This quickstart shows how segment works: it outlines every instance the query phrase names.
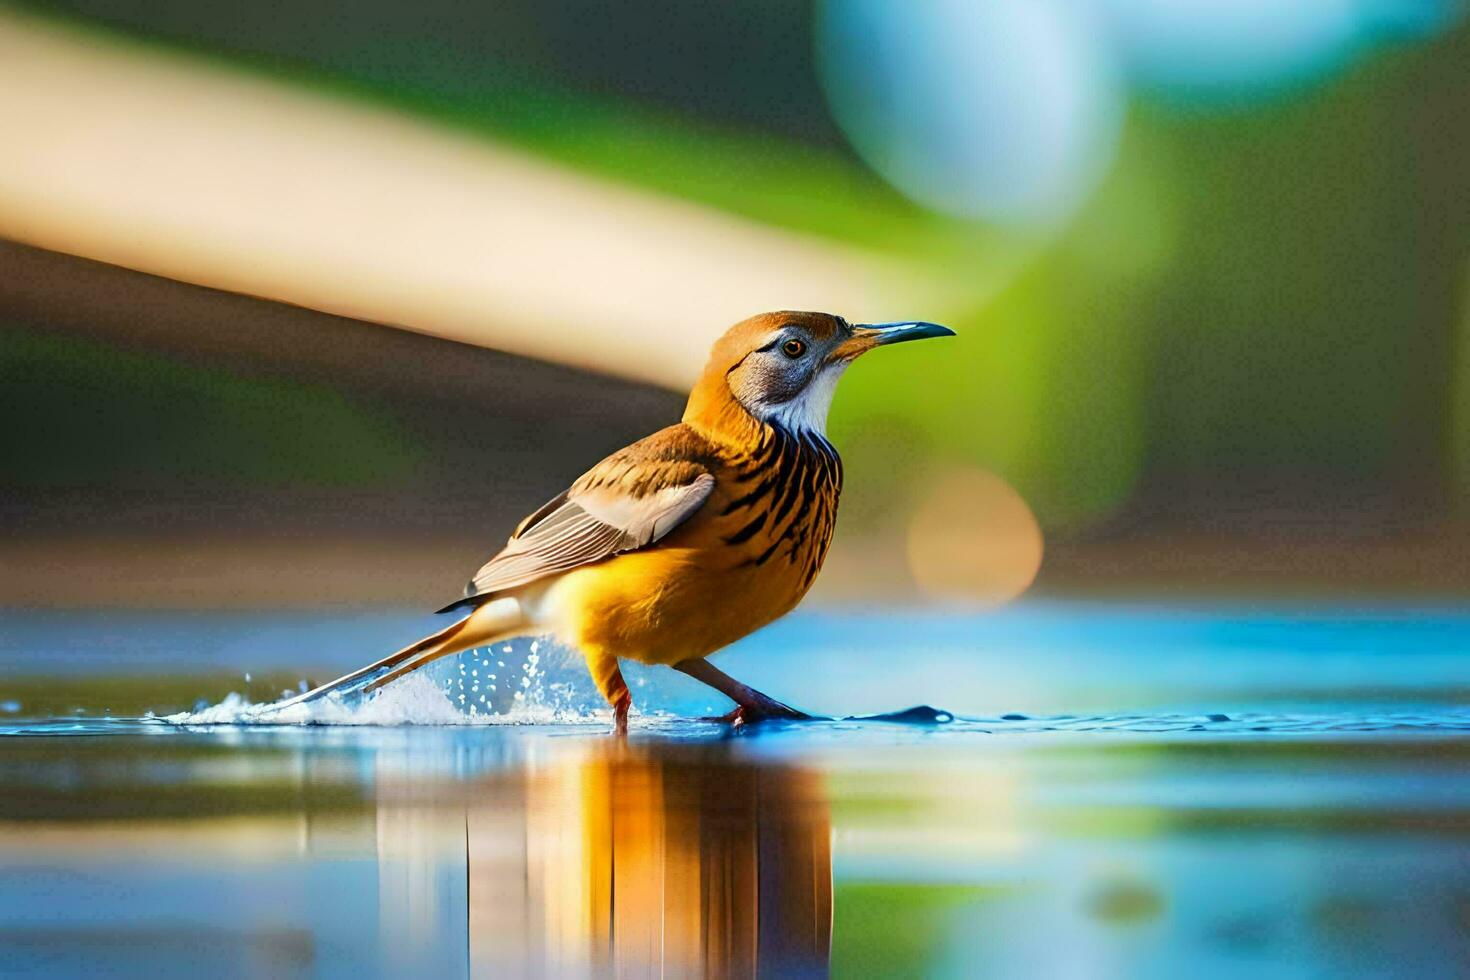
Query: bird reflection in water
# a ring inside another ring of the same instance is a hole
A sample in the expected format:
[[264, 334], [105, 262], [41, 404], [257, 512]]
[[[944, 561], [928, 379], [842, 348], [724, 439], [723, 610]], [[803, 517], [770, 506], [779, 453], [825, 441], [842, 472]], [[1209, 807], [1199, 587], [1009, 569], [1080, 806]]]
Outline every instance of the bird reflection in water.
[[[431, 822], [441, 843], [459, 835], [466, 854], [469, 974], [474, 977], [696, 975], [718, 977], [827, 975], [832, 919], [830, 820], [819, 776], [799, 769], [743, 762], [720, 746], [598, 744], [508, 776], [471, 784], [463, 810], [407, 799], [379, 800], [380, 880], [392, 865], [413, 875]], [[381, 938], [402, 954], [436, 934], [443, 943], [449, 910], [413, 900], [424, 892], [407, 881], [396, 895], [384, 893], [384, 925], [401, 935]], [[401, 934], [416, 905], [421, 927]], [[398, 847], [383, 839], [385, 832], [400, 839]]]

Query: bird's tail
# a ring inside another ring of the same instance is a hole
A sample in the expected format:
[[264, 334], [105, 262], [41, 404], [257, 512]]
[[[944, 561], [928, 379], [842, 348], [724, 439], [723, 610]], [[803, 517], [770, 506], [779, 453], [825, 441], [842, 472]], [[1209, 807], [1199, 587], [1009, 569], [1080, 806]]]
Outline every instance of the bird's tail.
[[313, 701], [332, 693], [365, 694], [375, 691], [397, 679], [443, 657], [524, 634], [531, 625], [519, 600], [512, 596], [503, 596], [484, 603], [462, 619], [378, 661], [275, 705], [277, 709]]

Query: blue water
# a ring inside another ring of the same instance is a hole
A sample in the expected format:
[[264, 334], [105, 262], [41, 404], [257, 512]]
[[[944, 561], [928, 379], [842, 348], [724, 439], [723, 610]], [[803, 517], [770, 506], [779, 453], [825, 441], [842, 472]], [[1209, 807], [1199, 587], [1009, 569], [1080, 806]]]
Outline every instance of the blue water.
[[[836, 716], [881, 713], [917, 704], [933, 704], [968, 718], [1088, 716], [1104, 724], [1132, 714], [1271, 716], [1284, 728], [1297, 716], [1369, 723], [1462, 725], [1470, 694], [1470, 610], [1438, 608], [1300, 609], [1234, 606], [1196, 609], [1033, 602], [983, 616], [839, 612], [793, 615], [716, 657], [727, 673], [813, 713]], [[421, 636], [442, 620], [417, 614], [59, 614], [7, 613], [0, 636], [0, 676], [40, 674], [57, 677], [114, 673], [236, 673], [294, 670], [318, 680], [349, 670]], [[697, 683], [670, 670], [625, 666], [637, 705], [649, 712], [695, 715], [729, 707]], [[540, 684], [554, 685], [568, 707], [591, 711], [599, 702], [575, 654], [542, 646]], [[526, 658], [527, 641], [517, 641], [511, 654], [496, 653], [513, 675]], [[457, 677], [447, 662], [435, 670], [444, 682]], [[515, 689], [517, 675], [503, 678], [502, 692]], [[23, 704], [9, 715], [25, 717]]]
[[[1470, 971], [1470, 614], [1455, 609], [1164, 608], [1035, 603], [987, 616], [828, 613], [797, 616], [721, 655], [724, 669], [784, 700], [840, 719], [737, 731], [693, 719], [726, 706], [671, 670], [629, 671], [640, 710], [627, 743], [616, 741], [576, 658], [541, 645], [532, 671], [527, 643], [445, 663], [399, 703], [394, 726], [349, 711], [346, 724], [202, 724], [221, 713], [112, 717], [89, 677], [190, 679], [267, 673], [319, 681], [416, 637], [434, 620], [414, 615], [8, 615], [0, 635], [0, 676], [90, 691], [66, 717], [39, 716], [0, 685], [0, 967], [5, 976], [551, 976], [762, 971], [766, 975], [1156, 977], [1451, 977]], [[469, 719], [456, 699], [476, 662], [523, 695]], [[923, 704], [952, 713], [923, 723], [848, 718]]]

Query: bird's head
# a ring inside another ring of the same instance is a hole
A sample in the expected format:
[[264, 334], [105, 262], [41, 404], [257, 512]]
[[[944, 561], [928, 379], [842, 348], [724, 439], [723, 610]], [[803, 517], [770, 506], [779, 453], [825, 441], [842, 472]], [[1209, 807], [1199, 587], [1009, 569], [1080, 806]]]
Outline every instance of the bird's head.
[[910, 340], [953, 335], [951, 330], [938, 324], [916, 321], [875, 324], [850, 324], [840, 316], [823, 313], [782, 311], [758, 315], [732, 326], [714, 345], [707, 365], [691, 396], [684, 420], [702, 428], [729, 429], [733, 411], [793, 432], [823, 433], [836, 384], [852, 360], [877, 347]]

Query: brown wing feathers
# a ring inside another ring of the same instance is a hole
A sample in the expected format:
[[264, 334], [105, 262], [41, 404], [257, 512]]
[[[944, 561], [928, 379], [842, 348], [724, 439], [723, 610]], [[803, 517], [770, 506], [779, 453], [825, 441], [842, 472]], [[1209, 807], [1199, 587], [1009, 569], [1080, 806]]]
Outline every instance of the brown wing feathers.
[[821, 436], [800, 436], [764, 426], [756, 445], [746, 452], [721, 451], [688, 425], [680, 424], [661, 431], [608, 457], [523, 521], [504, 549], [482, 567], [466, 588], [466, 597], [440, 611], [481, 603], [492, 595], [561, 572], [655, 543], [699, 510], [713, 489], [716, 471], [735, 485], [734, 498], [720, 510], [725, 545], [750, 549], [746, 564], [763, 565], [778, 555], [796, 567], [805, 588], [820, 568], [833, 530], [843, 471], [836, 451]]
[[664, 536], [698, 510], [713, 488], [710, 447], [706, 441], [682, 424], [665, 429], [610, 456], [578, 479], [568, 491], [556, 497], [523, 521], [505, 547], [478, 571], [466, 589], [466, 597], [443, 608], [441, 612], [482, 602], [495, 593], [533, 582], [543, 577], [649, 545]]

